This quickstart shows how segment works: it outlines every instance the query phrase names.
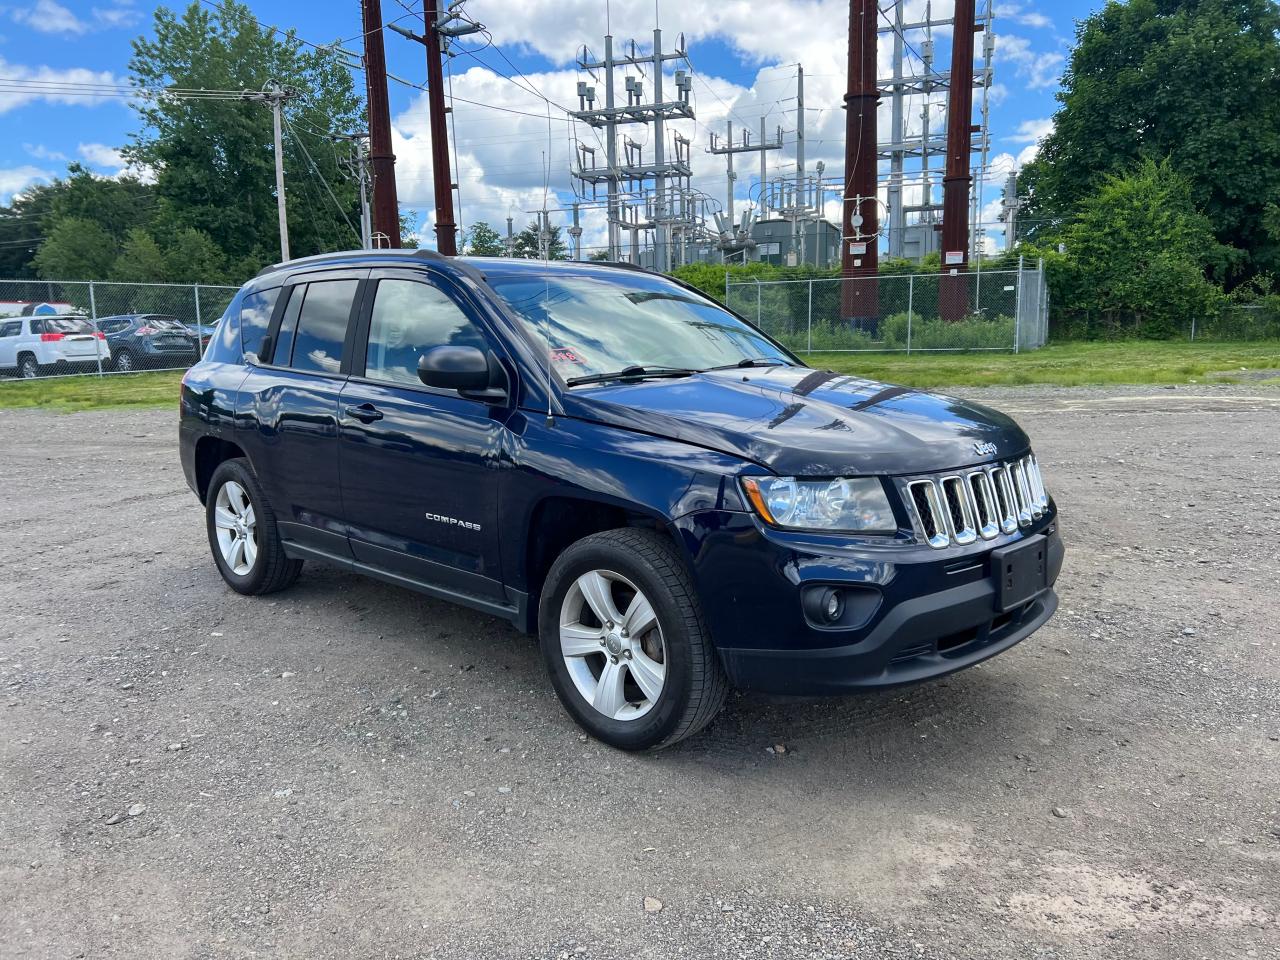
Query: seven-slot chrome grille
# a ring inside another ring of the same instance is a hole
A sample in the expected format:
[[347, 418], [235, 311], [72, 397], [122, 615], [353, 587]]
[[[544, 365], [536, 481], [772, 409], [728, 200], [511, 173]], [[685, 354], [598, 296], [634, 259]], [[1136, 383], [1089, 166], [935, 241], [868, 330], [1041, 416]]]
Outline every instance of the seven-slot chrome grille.
[[979, 539], [991, 540], [1003, 533], [1009, 534], [1043, 516], [1048, 508], [1048, 498], [1037, 461], [1032, 454], [1021, 459], [909, 481], [907, 485], [909, 502], [919, 531], [930, 546], [939, 549], [952, 545], [967, 545]]

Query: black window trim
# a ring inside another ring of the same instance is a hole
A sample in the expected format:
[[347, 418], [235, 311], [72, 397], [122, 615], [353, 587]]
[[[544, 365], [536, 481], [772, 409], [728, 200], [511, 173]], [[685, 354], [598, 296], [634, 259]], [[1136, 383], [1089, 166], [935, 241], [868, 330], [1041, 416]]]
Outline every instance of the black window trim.
[[406, 280], [435, 288], [451, 300], [480, 332], [487, 345], [498, 357], [508, 382], [508, 403], [513, 403], [515, 394], [512, 372], [515, 368], [501, 339], [495, 335], [486, 312], [462, 285], [454, 282], [452, 277], [429, 267], [374, 267], [365, 283], [364, 300], [356, 326], [356, 338], [349, 359], [353, 362], [348, 376], [352, 382], [384, 388], [404, 390], [434, 396], [447, 397], [482, 405], [491, 405], [482, 400], [463, 396], [453, 389], [432, 387], [420, 382], [416, 384], [366, 377], [367, 353], [372, 314], [378, 282], [385, 279]]

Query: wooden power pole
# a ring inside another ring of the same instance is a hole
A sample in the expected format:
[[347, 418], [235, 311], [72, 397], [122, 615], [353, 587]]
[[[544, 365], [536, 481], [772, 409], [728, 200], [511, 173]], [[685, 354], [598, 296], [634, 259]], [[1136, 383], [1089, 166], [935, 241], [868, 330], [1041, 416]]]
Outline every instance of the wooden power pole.
[[960, 320], [969, 310], [968, 252], [970, 243], [969, 203], [972, 177], [970, 171], [972, 153], [973, 65], [975, 21], [975, 0], [955, 0], [950, 83], [948, 102], [946, 163], [943, 182], [942, 275], [939, 291], [940, 313], [944, 320]]
[[438, 0], [424, 0], [424, 11], [426, 23], [426, 48], [429, 112], [436, 221], [437, 251], [451, 257], [457, 254], [456, 234], [447, 128], [447, 114], [442, 67], [443, 39], [440, 29]]
[[370, 148], [370, 159], [373, 175], [373, 201], [372, 214], [373, 246], [401, 247], [400, 226], [392, 144], [380, 0], [362, 0], [362, 19], [364, 31], [364, 56], [366, 77]]
[[879, 96], [877, 85], [877, 0], [850, 0], [847, 91], [844, 98], [846, 113], [845, 152], [845, 183], [841, 232], [842, 316], [863, 325], [878, 323], [878, 279], [879, 213], [877, 163], [878, 148], [877, 111]]

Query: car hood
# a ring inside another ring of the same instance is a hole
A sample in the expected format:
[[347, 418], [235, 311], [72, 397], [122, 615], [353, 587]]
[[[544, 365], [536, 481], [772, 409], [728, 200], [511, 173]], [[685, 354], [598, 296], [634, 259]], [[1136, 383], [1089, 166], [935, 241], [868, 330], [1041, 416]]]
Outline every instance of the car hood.
[[564, 406], [568, 415], [650, 434], [665, 436], [753, 461], [785, 476], [892, 475], [935, 472], [1018, 455], [1028, 450], [1028, 438], [1012, 419], [983, 405], [950, 397], [809, 368], [782, 366], [708, 372], [678, 379], [658, 379], [566, 391]]

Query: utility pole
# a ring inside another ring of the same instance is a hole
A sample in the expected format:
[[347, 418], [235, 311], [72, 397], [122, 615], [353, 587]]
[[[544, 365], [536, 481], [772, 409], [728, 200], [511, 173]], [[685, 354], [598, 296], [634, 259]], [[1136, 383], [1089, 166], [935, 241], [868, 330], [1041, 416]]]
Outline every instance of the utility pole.
[[944, 174], [942, 280], [939, 291], [940, 312], [943, 320], [958, 321], [968, 312], [969, 300], [968, 292], [969, 210], [971, 176], [973, 88], [972, 78], [975, 23], [975, 0], [955, 0], [951, 71], [948, 107], [946, 169]]
[[428, 99], [436, 222], [437, 251], [447, 256], [455, 256], [457, 252], [457, 226], [454, 213], [453, 192], [457, 185], [452, 180], [450, 167], [447, 120], [450, 109], [445, 104], [442, 58], [450, 39], [482, 31], [485, 26], [465, 19], [459, 10], [462, 0], [454, 0], [442, 14], [437, 0], [423, 0], [426, 36], [419, 36], [396, 24], [387, 24], [388, 28], [425, 46], [428, 78]]
[[889, 257], [902, 258], [904, 254], [904, 169], [905, 151], [900, 148], [905, 132], [904, 44], [905, 38], [903, 4], [896, 1], [893, 12], [892, 95], [890, 177], [887, 190], [889, 237]]
[[386, 238], [386, 245], [393, 248], [401, 247], [398, 204], [392, 145], [380, 0], [362, 0], [362, 23], [364, 31], [364, 61], [367, 89], [367, 106], [370, 140], [370, 158], [373, 182], [373, 205], [369, 246], [373, 245], [372, 236], [379, 233]]
[[366, 164], [366, 158], [364, 137], [358, 136], [353, 138], [356, 152], [357, 175], [361, 209], [361, 236], [363, 249], [372, 249], [372, 234], [370, 200], [368, 189], [368, 172]]
[[506, 236], [504, 242], [505, 251], [507, 257], [513, 257], [515, 243], [513, 231], [513, 218], [509, 215], [506, 219]]
[[841, 233], [842, 311], [844, 318], [857, 322], [879, 323], [878, 282], [879, 203], [877, 192], [877, 110], [879, 99], [877, 84], [877, 0], [850, 0], [847, 91], [844, 99], [846, 111], [845, 176]]
[[277, 85], [273, 84], [266, 92], [266, 97], [271, 106], [273, 118], [273, 141], [280, 244], [282, 263], [291, 260], [289, 246], [284, 175], [282, 138], [282, 103], [290, 97]]
[[575, 201], [572, 205], [572, 225], [568, 230], [569, 235], [573, 246], [573, 259], [577, 261], [582, 261], [581, 239], [583, 230], [580, 224], [580, 216], [579, 203]]
[[793, 248], [799, 252], [799, 265], [804, 265], [806, 259], [804, 229], [801, 225], [801, 219], [807, 219], [806, 211], [809, 206], [805, 181], [805, 133], [804, 78], [803, 65], [797, 64], [797, 116], [796, 169], [793, 223]]

